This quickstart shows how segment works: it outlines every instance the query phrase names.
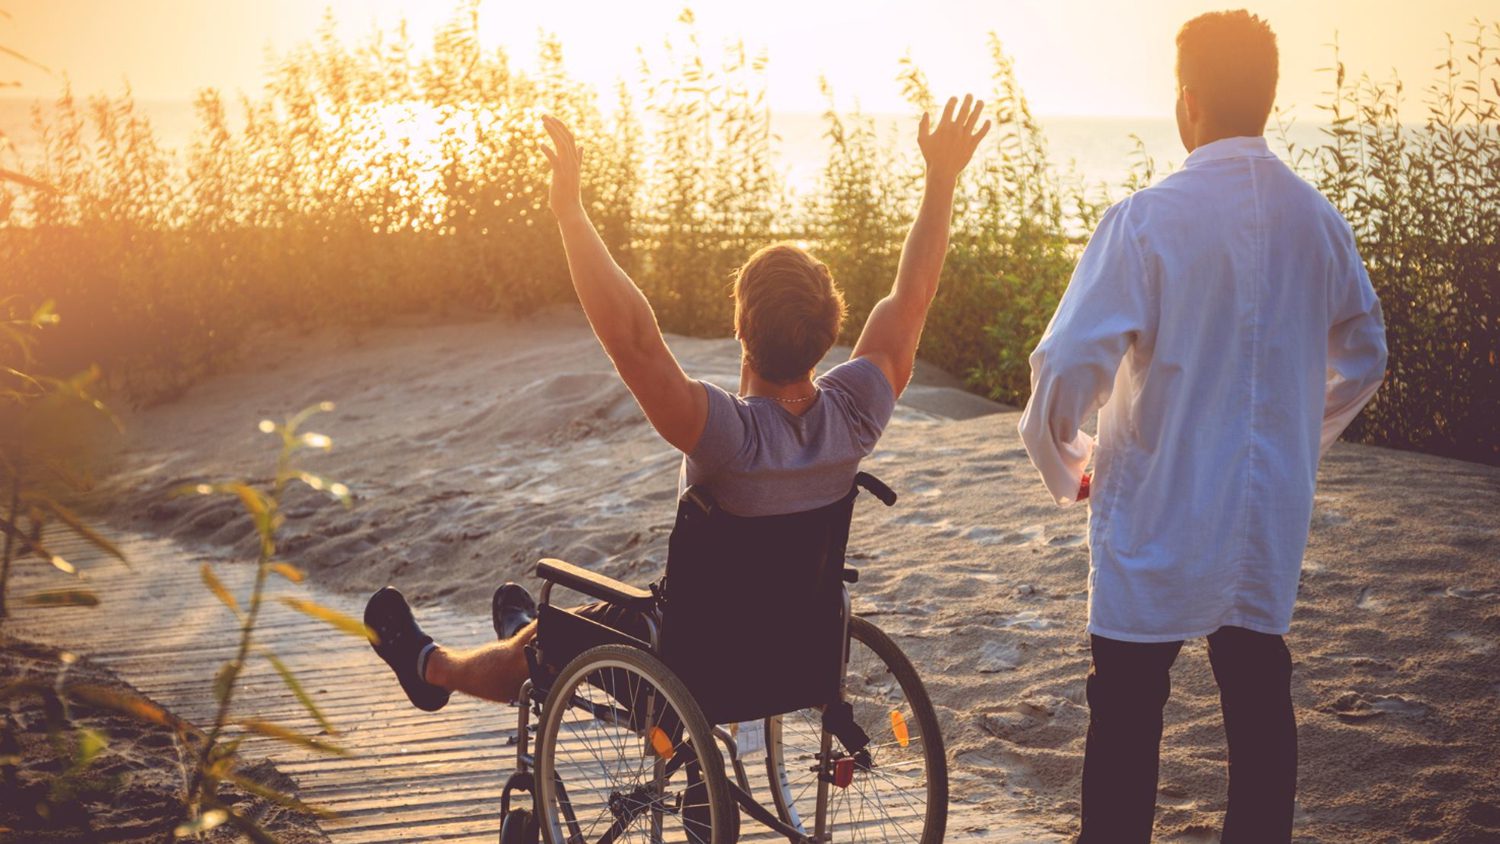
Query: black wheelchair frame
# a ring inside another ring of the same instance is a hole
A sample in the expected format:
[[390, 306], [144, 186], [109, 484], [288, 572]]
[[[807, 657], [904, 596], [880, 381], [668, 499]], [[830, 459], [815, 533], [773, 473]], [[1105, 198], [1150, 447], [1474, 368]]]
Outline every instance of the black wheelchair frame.
[[[828, 819], [831, 786], [847, 784], [852, 770], [871, 766], [870, 739], [856, 722], [842, 691], [842, 679], [848, 671], [853, 614], [848, 585], [858, 582], [858, 571], [843, 564], [843, 544], [836, 546], [841, 610], [842, 645], [836, 678], [840, 686], [821, 708], [823, 729], [817, 767], [816, 820], [810, 832], [788, 823], [797, 816], [786, 787], [778, 720], [777, 736], [766, 735], [766, 766], [775, 808], [768, 808], [753, 796], [750, 778], [735, 735], [714, 720], [705, 721], [727, 759], [725, 779], [736, 810], [795, 844], [820, 844], [831, 840]], [[659, 582], [644, 590], [571, 564], [551, 559], [539, 561], [535, 571], [544, 582], [539, 598], [541, 628], [538, 639], [542, 652], [549, 646], [542, 638], [549, 624], [570, 626], [601, 645], [625, 645], [661, 658], [665, 589]], [[535, 778], [538, 760], [533, 750], [532, 716], [538, 718], [536, 745], [541, 748], [546, 718], [543, 709], [552, 682], [567, 672], [563, 661], [542, 660], [535, 645], [527, 645], [532, 677], [524, 682], [517, 704], [516, 767], [503, 792], [501, 842], [534, 841], [545, 819]], [[643, 639], [551, 605], [553, 587], [557, 585], [638, 614], [646, 634]], [[587, 844], [560, 776], [555, 773], [551, 787], [556, 789], [561, 828], [549, 831], [547, 838], [554, 841], [558, 832], [571, 844]], [[652, 811], [653, 840], [660, 840], [662, 808], [649, 801], [635, 800], [631, 806], [651, 807], [617, 811], [615, 823], [596, 842], [610, 844], [645, 811]], [[567, 705], [583, 708], [587, 716], [617, 724], [631, 716], [628, 705], [602, 706], [575, 699]], [[895, 505], [896, 494], [872, 475], [859, 473], [849, 501], [863, 488], [888, 506]], [[668, 758], [654, 761], [658, 787], [685, 765], [696, 762], [679, 752]], [[533, 796], [532, 812], [511, 810], [512, 792], [524, 792]], [[711, 500], [690, 489], [681, 502], [709, 511], [714, 505]], [[598, 647], [563, 654], [569, 668]], [[938, 757], [942, 758], [941, 735], [931, 735]], [[512, 825], [530, 825], [523, 831], [505, 831]], [[946, 801], [946, 774], [943, 770], [941, 793]], [[655, 698], [647, 698], [647, 712], [654, 711]], [[834, 739], [844, 746], [841, 753], [834, 751]], [[942, 837], [940, 816], [936, 839]]]

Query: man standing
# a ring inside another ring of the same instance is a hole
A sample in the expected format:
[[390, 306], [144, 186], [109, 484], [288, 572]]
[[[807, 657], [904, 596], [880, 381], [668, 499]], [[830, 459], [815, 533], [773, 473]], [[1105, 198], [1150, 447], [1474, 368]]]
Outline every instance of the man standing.
[[[1163, 708], [1170, 691], [1169, 671], [1184, 640], [1205, 637], [1221, 700], [1229, 749], [1229, 804], [1222, 841], [1228, 844], [1290, 841], [1296, 774], [1296, 730], [1290, 694], [1291, 658], [1282, 637], [1289, 628], [1308, 532], [1319, 458], [1375, 392], [1383, 377], [1386, 352], [1379, 303], [1358, 255], [1350, 228], [1329, 202], [1270, 152], [1263, 136], [1278, 79], [1276, 37], [1261, 18], [1236, 10], [1190, 20], [1177, 35], [1177, 120], [1188, 157], [1181, 171], [1111, 207], [1092, 237], [1031, 363], [1033, 393], [1019, 425], [1025, 446], [1055, 500], [1064, 505], [1090, 498], [1089, 721], [1084, 765], [1081, 844], [1148, 842], [1153, 826]], [[1079, 428], [1098, 410], [1098, 441]]]

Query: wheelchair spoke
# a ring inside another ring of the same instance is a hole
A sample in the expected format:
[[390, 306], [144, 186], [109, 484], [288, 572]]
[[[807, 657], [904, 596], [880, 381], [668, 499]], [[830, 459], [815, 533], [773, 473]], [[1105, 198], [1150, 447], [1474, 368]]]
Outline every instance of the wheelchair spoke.
[[[723, 818], [723, 790], [711, 794], [704, 785], [703, 767], [694, 739], [708, 733], [699, 713], [687, 719], [673, 701], [687, 699], [676, 680], [678, 691], [669, 695], [649, 671], [666, 671], [650, 657], [620, 655], [603, 654], [598, 663], [575, 669], [559, 679], [544, 708], [545, 746], [546, 772], [559, 783], [540, 803], [544, 816], [544, 831], [554, 844], [571, 844], [580, 837], [585, 844], [621, 844], [638, 841], [653, 844], [706, 844], [714, 839], [716, 818]], [[558, 796], [566, 790], [569, 809], [577, 819], [576, 837], [557, 828]]]
[[[940, 735], [929, 745], [927, 731], [933, 728], [934, 714], [913, 670], [893, 643], [866, 622], [858, 618], [851, 626], [850, 652], [843, 687], [843, 700], [851, 706], [854, 721], [871, 739], [863, 748], [847, 748], [836, 738], [828, 759], [818, 757], [823, 735], [823, 710], [810, 709], [781, 716], [778, 768], [771, 773], [772, 788], [781, 788], [788, 814], [802, 817], [810, 830], [816, 808], [815, 799], [821, 780], [830, 779], [826, 827], [833, 840], [869, 844], [931, 844], [942, 839], [946, 802], [946, 774]], [[843, 788], [830, 781], [835, 777], [853, 776]], [[942, 805], [932, 804], [934, 793], [942, 798]], [[864, 750], [867, 766], [855, 750]]]

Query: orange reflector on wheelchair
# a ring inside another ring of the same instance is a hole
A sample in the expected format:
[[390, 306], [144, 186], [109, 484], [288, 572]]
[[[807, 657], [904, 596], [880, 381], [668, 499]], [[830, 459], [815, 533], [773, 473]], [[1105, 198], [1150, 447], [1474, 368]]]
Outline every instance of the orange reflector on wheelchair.
[[906, 722], [899, 710], [892, 710], [890, 714], [890, 718], [892, 730], [899, 745], [904, 748], [908, 746], [910, 741], [909, 732]]
[[653, 726], [649, 732], [649, 739], [652, 750], [659, 757], [664, 760], [671, 760], [674, 751], [673, 744], [666, 732], [659, 727]]

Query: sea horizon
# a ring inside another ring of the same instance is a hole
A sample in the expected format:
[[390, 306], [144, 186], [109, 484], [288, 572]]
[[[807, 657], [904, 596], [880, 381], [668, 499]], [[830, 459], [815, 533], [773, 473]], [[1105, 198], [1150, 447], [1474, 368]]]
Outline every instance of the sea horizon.
[[[1086, 188], [1118, 188], [1138, 162], [1141, 151], [1152, 158], [1158, 175], [1175, 169], [1186, 158], [1172, 115], [1144, 116], [1045, 114], [1034, 116], [1042, 130], [1051, 164], [1060, 172], [1072, 171]], [[811, 194], [828, 159], [825, 112], [783, 110], [771, 112], [775, 166], [786, 187], [794, 194]], [[23, 166], [38, 153], [39, 141], [32, 122], [32, 106], [49, 106], [53, 97], [0, 95], [0, 133], [11, 146], [0, 157], [0, 166]], [[198, 121], [191, 100], [163, 98], [137, 98], [136, 107], [148, 119], [161, 146], [179, 160], [191, 142]], [[903, 122], [910, 122], [915, 133], [915, 115], [886, 112], [867, 112], [862, 115], [873, 120], [880, 138], [900, 142]], [[1286, 136], [1299, 147], [1318, 143], [1327, 124], [1295, 122]], [[1286, 146], [1273, 122], [1266, 133], [1274, 151], [1285, 156]], [[238, 125], [236, 104], [228, 105], [232, 124]], [[853, 111], [840, 110], [841, 116], [849, 117]]]

